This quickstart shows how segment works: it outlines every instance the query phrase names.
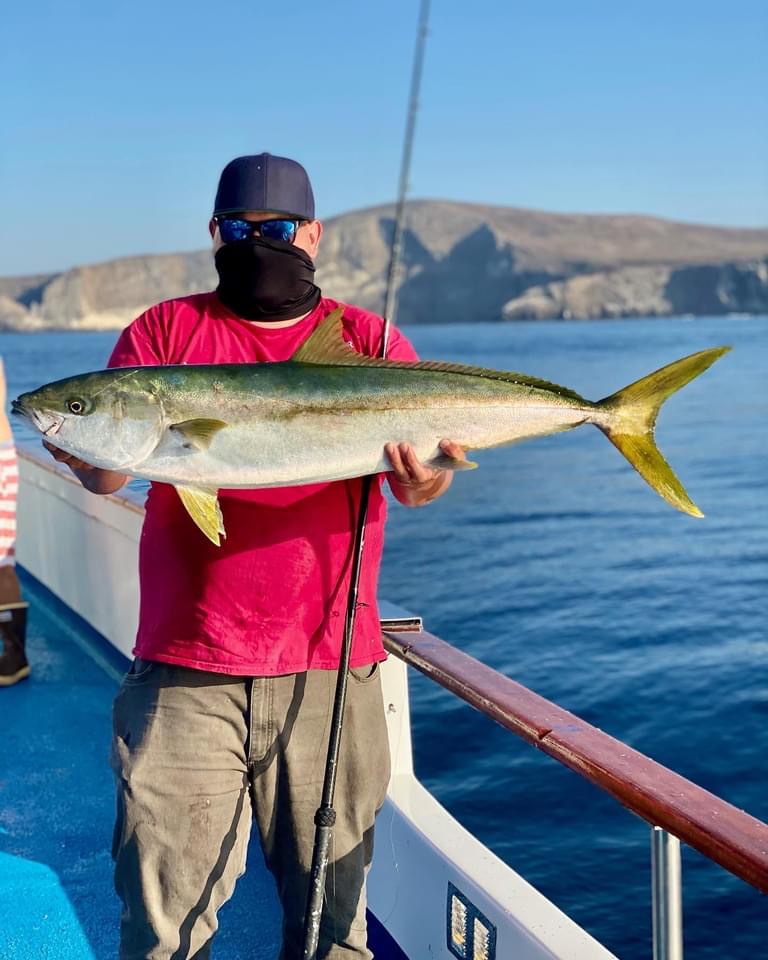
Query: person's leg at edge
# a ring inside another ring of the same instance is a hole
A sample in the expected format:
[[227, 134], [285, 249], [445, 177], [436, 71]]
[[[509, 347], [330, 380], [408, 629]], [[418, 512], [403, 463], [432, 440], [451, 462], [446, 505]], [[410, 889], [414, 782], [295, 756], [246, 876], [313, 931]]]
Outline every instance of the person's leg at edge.
[[[273, 872], [284, 911], [284, 939], [280, 960], [301, 960], [303, 953], [303, 926], [315, 834], [314, 815], [321, 798], [337, 671], [316, 670], [303, 674], [274, 678], [273, 713], [277, 748], [272, 757], [253, 757], [252, 784], [255, 812], [267, 864]], [[384, 801], [391, 768], [379, 666], [354, 669], [349, 678], [334, 805], [337, 815], [332, 842], [318, 952], [319, 960], [369, 960], [373, 956], [367, 947], [365, 880], [373, 854], [374, 818]]]
[[114, 704], [112, 764], [117, 780], [117, 813], [113, 850], [116, 889], [122, 901], [120, 960], [207, 960], [217, 925], [216, 913], [233, 892], [237, 878], [243, 873], [252, 817], [246, 770], [247, 711], [246, 680], [137, 659], [124, 680]]

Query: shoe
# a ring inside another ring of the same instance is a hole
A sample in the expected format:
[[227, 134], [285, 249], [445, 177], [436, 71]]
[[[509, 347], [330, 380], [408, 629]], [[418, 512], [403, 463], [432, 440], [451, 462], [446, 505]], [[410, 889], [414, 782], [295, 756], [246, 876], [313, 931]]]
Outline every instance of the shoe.
[[12, 685], [30, 675], [30, 668], [25, 653], [25, 645], [27, 614], [28, 604], [23, 601], [9, 604], [0, 605], [0, 639], [2, 639], [2, 653], [0, 653], [0, 687]]

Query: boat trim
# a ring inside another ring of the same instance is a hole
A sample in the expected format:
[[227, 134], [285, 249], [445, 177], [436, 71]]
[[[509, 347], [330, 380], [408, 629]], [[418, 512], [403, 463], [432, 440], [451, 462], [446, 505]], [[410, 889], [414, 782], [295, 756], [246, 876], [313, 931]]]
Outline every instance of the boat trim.
[[413, 667], [506, 728], [592, 783], [652, 826], [660, 827], [762, 892], [768, 894], [768, 825], [739, 809], [483, 663], [426, 631], [403, 634], [384, 632], [386, 650]]

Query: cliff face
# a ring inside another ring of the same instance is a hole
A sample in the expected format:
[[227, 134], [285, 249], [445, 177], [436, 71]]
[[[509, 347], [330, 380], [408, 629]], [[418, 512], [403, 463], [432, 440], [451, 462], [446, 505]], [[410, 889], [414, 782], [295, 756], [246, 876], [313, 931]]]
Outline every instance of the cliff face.
[[690, 314], [709, 315], [732, 313], [768, 313], [768, 259], [684, 267], [657, 266], [620, 268], [579, 275], [563, 280], [530, 287], [504, 305], [502, 315], [505, 320], [570, 318], [579, 319]]
[[[676, 223], [647, 217], [570, 215], [436, 201], [418, 201], [409, 203], [398, 309], [399, 323], [483, 321], [564, 317], [580, 318], [737, 312], [768, 313], [768, 230], [731, 229]], [[50, 275], [0, 279], [0, 329], [109, 329], [122, 327], [153, 302], [214, 288], [217, 281], [210, 251], [182, 254], [130, 257]], [[318, 263], [318, 282], [329, 295], [378, 311], [382, 309], [394, 211], [391, 206], [353, 212], [327, 221]]]
[[[64, 328], [69, 329], [120, 329], [151, 304], [174, 297], [212, 288], [217, 281], [210, 252], [204, 251], [195, 253], [124, 258], [92, 266], [80, 267], [49, 277], [42, 283], [24, 285], [17, 279], [21, 292], [14, 301], [7, 295], [0, 299], [0, 327], [22, 329]], [[0, 280], [0, 294], [6, 281]]]

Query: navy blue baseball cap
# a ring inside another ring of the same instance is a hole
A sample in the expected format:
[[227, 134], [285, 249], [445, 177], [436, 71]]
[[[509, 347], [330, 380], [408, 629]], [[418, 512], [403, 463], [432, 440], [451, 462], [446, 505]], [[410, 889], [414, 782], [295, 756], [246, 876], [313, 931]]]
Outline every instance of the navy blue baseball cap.
[[214, 207], [214, 216], [253, 211], [271, 211], [304, 220], [314, 220], [314, 198], [309, 178], [304, 168], [297, 161], [265, 153], [257, 155], [238, 157], [226, 165], [220, 177]]

